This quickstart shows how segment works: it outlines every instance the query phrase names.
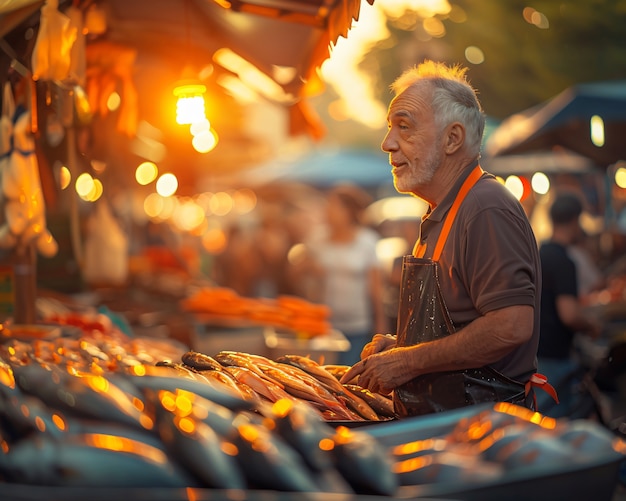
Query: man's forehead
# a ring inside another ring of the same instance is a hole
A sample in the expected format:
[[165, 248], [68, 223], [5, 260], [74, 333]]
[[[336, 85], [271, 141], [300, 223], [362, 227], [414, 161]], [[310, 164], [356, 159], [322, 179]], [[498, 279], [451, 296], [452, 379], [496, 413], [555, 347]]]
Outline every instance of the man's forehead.
[[427, 103], [424, 97], [424, 90], [414, 88], [416, 87], [411, 87], [394, 98], [389, 105], [388, 118], [410, 118], [415, 116]]

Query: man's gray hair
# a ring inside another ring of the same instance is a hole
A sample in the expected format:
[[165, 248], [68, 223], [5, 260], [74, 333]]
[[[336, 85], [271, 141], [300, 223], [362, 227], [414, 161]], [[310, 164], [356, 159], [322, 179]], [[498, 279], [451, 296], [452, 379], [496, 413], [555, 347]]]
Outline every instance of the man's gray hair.
[[485, 116], [475, 91], [466, 78], [467, 69], [458, 65], [454, 66], [448, 66], [443, 63], [427, 60], [422, 63], [405, 71], [392, 83], [391, 88], [396, 96], [402, 93], [410, 87], [420, 85], [424, 82], [433, 88], [431, 105], [435, 120], [440, 132], [448, 124], [457, 121], [464, 125], [466, 130], [466, 149], [479, 156], [485, 124]]

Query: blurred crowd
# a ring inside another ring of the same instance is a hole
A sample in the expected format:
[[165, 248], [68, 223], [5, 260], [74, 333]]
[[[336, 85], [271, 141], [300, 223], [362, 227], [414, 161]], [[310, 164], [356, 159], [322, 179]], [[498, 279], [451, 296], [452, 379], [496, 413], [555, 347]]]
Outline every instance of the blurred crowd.
[[[283, 295], [298, 296], [330, 306], [332, 326], [351, 340], [352, 349], [339, 361], [349, 365], [357, 361], [362, 347], [375, 332], [396, 332], [401, 257], [410, 253], [419, 232], [420, 220], [427, 207], [386, 202], [416, 202], [414, 197], [345, 183], [323, 188], [291, 183], [283, 185], [277, 184], [256, 189], [256, 205], [249, 213], [220, 218], [212, 242], [193, 232], [181, 232], [167, 222], [146, 222], [142, 225], [129, 224], [112, 203], [111, 213], [128, 239], [129, 284], [136, 274], [151, 274], [161, 281], [177, 275], [179, 287], [194, 282], [230, 288], [242, 297], [273, 298]], [[579, 308], [591, 310], [603, 324], [603, 332], [623, 332], [626, 322], [626, 226], [619, 222], [626, 219], [626, 196], [618, 188], [611, 196], [611, 214], [607, 212], [603, 186], [597, 179], [572, 176], [555, 176], [549, 194], [525, 198], [522, 202], [536, 235], [538, 247], [550, 239], [553, 231], [550, 209], [558, 194], [574, 192], [581, 202], [580, 231], [567, 247], [568, 256], [575, 264]], [[67, 275], [52, 283], [68, 284]], [[40, 269], [45, 276], [46, 262], [40, 262]]]
[[[422, 211], [412, 206], [409, 212], [401, 206], [382, 215], [374, 210], [384, 199], [374, 190], [344, 183], [325, 189], [296, 185], [277, 185], [259, 192], [255, 209], [244, 216], [230, 219], [222, 228], [222, 244], [209, 252], [197, 237], [181, 235], [171, 229], [167, 223], [148, 223], [131, 251], [143, 258], [148, 254], [158, 259], [162, 269], [181, 269], [192, 278], [201, 278], [217, 285], [231, 288], [240, 295], [251, 297], [276, 297], [281, 294], [297, 295], [341, 309], [341, 301], [355, 300], [354, 292], [349, 292], [348, 282], [353, 281], [355, 289], [362, 292], [359, 310], [363, 316], [366, 302], [368, 322], [360, 324], [359, 330], [395, 331], [400, 258], [410, 252], [418, 234]], [[583, 206], [580, 238], [569, 247], [569, 253], [576, 262], [581, 303], [588, 305], [626, 300], [619, 287], [626, 272], [626, 230], [616, 225], [607, 228], [604, 212], [596, 191], [578, 180], [564, 177], [548, 195], [522, 201], [535, 232], [538, 245], [550, 238], [552, 227], [548, 211], [557, 193], [572, 192], [579, 196]], [[336, 317], [337, 329], [350, 331], [348, 324]], [[614, 202], [617, 214], [626, 202], [616, 198]]]

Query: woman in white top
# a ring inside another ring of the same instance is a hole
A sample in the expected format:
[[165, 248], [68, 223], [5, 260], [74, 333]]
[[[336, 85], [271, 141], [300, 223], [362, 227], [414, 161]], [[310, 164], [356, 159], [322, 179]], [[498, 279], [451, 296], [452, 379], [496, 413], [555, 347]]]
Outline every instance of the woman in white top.
[[351, 344], [350, 351], [339, 354], [339, 364], [351, 365], [359, 360], [362, 348], [376, 332], [387, 332], [382, 300], [382, 275], [376, 252], [376, 245], [379, 239], [379, 234], [362, 223], [362, 213], [371, 200], [368, 194], [356, 186], [343, 184], [334, 187], [327, 194], [326, 225], [310, 239], [307, 246], [309, 260], [308, 273], [314, 285], [310, 291], [310, 299], [326, 304], [331, 308], [331, 322], [334, 328], [340, 331], [347, 337]]

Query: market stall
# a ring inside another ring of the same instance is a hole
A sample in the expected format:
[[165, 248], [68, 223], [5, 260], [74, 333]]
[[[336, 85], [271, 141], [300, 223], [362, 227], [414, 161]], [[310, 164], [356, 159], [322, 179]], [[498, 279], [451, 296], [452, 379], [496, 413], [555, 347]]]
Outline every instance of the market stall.
[[278, 356], [275, 360], [249, 353], [224, 351], [208, 356], [167, 340], [132, 338], [121, 333], [104, 315], [82, 324], [75, 318], [64, 325], [2, 331], [0, 378], [2, 449], [0, 460], [0, 491], [3, 499], [36, 499], [45, 485], [47, 499], [77, 499], [89, 489], [97, 488], [89, 497], [101, 500], [113, 495], [153, 499], [165, 496], [169, 499], [230, 499], [234, 491], [240, 499], [292, 499], [304, 493], [314, 496], [368, 496], [391, 499], [523, 499], [554, 499], [554, 495], [566, 495], [570, 499], [612, 499], [626, 451], [626, 443], [597, 423], [585, 420], [558, 420], [506, 403], [473, 406], [435, 415], [396, 420], [389, 402], [352, 384], [339, 384], [332, 366], [323, 366], [301, 355]]
[[[359, 2], [121, 2], [110, 0], [103, 2], [21, 2], [3, 10], [2, 23], [20, 32], [3, 49], [21, 123], [15, 122], [8, 98], [5, 125], [14, 139], [6, 148], [11, 165], [2, 164], [4, 208], [2, 249], [13, 260], [4, 269], [3, 317], [0, 326], [0, 498], [7, 501], [37, 499], [260, 499], [480, 499], [553, 499], [557, 492], [571, 499], [611, 499], [626, 453], [626, 442], [597, 423], [558, 421], [510, 404], [476, 406], [426, 417], [399, 419], [390, 395], [371, 392], [354, 381], [340, 382], [348, 367], [334, 364], [336, 353], [347, 350], [348, 340], [328, 323], [328, 308], [285, 293], [269, 298], [244, 296], [197, 273], [202, 264], [193, 250], [179, 243], [198, 228], [184, 225], [177, 235], [177, 252], [167, 253], [168, 236], [146, 235], [147, 249], [126, 261], [129, 243], [122, 238], [121, 221], [110, 216], [110, 205], [130, 195], [111, 196], [97, 176], [101, 151], [111, 150], [110, 186], [128, 179], [128, 165], [116, 154], [123, 138], [138, 138], [140, 102], [159, 102], [147, 88], [134, 85], [135, 64], [155, 56], [155, 47], [178, 59], [194, 38], [192, 50], [212, 59], [225, 42], [273, 79], [280, 89], [273, 99], [289, 108], [294, 127], [318, 134], [302, 99], [315, 83], [315, 69], [359, 13]], [[85, 287], [74, 293], [52, 293], [32, 286], [40, 256], [54, 255], [68, 244]], [[45, 218], [55, 199], [68, 216], [69, 238], [57, 246]], [[216, 215], [226, 197], [233, 206], [244, 194], [213, 193], [208, 205]], [[192, 219], [201, 203], [189, 196], [178, 201], [186, 222]], [[110, 107], [111, 89], [121, 92], [125, 104], [114, 113]], [[230, 162], [243, 143], [231, 137], [234, 147], [213, 163]], [[215, 71], [226, 77], [237, 73], [231, 66], [217, 62]], [[89, 246], [82, 244], [89, 228], [87, 215], [95, 217]], [[56, 189], [69, 184], [68, 175], [77, 192]], [[290, 65], [289, 79], [275, 69]], [[205, 221], [204, 230], [224, 235]], [[73, 45], [86, 32], [85, 47]], [[76, 59], [62, 57], [82, 47]], [[238, 35], [247, 25], [251, 31], [245, 38]], [[220, 238], [206, 242], [214, 250]], [[185, 155], [178, 174], [185, 175]], [[11, 182], [19, 191], [11, 198]], [[17, 280], [25, 265], [28, 275]], [[98, 210], [89, 210], [102, 197]]]

